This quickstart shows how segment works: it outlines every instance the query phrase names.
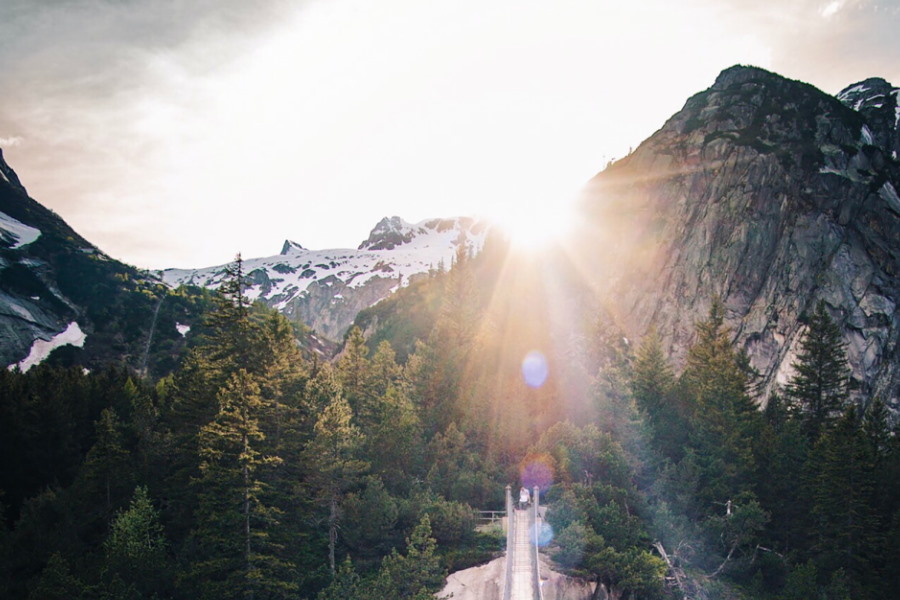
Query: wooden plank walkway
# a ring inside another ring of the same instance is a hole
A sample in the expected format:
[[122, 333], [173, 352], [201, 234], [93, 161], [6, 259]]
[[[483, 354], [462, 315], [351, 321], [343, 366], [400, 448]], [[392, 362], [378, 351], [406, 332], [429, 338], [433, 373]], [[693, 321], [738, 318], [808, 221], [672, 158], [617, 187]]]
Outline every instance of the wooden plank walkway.
[[514, 513], [515, 517], [515, 524], [512, 554], [507, 560], [512, 560], [512, 580], [510, 600], [534, 600], [534, 554], [530, 539], [530, 534], [532, 527], [533, 510], [528, 509], [522, 510], [516, 509]]

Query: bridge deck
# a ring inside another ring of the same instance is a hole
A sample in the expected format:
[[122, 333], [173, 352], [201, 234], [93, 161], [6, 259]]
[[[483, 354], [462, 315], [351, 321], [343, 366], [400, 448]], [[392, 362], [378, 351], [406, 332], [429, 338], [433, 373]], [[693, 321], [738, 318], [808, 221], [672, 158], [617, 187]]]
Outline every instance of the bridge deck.
[[512, 561], [512, 576], [510, 600], [535, 600], [533, 571], [535, 567], [534, 562], [534, 553], [531, 547], [530, 534], [532, 527], [532, 511], [527, 509], [523, 510], [516, 509], [514, 513], [515, 523], [512, 556], [506, 559]]

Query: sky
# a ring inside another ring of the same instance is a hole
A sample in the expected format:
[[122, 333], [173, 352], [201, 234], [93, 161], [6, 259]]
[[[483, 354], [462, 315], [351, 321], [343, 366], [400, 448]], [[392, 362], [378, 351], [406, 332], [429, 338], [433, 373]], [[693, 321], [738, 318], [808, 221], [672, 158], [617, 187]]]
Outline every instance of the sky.
[[611, 160], [622, 157], [658, 129], [692, 95], [711, 86], [720, 71], [735, 64], [753, 64], [834, 93], [859, 80], [878, 75], [900, 86], [900, 0], [191, 0], [1, 0], [0, 17], [0, 147], [32, 197], [59, 214], [82, 235], [113, 257], [143, 268], [200, 267], [228, 262], [239, 251], [247, 258], [277, 254], [286, 238], [312, 249], [356, 247], [382, 217], [397, 215], [409, 221], [464, 215], [547, 223], [571, 204], [581, 186]]

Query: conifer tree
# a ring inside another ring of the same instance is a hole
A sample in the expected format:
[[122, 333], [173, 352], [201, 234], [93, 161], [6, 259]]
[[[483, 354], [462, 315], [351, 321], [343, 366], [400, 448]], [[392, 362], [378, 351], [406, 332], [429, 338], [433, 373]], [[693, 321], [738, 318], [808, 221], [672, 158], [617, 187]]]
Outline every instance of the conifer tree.
[[316, 600], [352, 600], [361, 599], [368, 596], [355, 569], [349, 555], [341, 564], [328, 587], [320, 591]]
[[724, 308], [717, 298], [712, 304], [708, 318], [697, 324], [697, 340], [688, 351], [687, 364], [679, 382], [679, 391], [689, 409], [691, 427], [689, 446], [695, 451], [691, 455], [697, 466], [700, 479], [696, 508], [702, 514], [709, 514], [716, 502], [723, 503], [750, 489], [754, 470], [753, 441], [758, 435], [763, 421], [749, 395], [750, 377], [744, 362], [732, 346], [729, 333], [724, 324]]
[[373, 422], [365, 439], [366, 456], [370, 457], [372, 470], [380, 475], [387, 486], [394, 493], [407, 492], [412, 475], [420, 470], [424, 448], [421, 433], [421, 425], [415, 409], [409, 400], [398, 388], [389, 387], [384, 394], [375, 400]]
[[132, 471], [130, 461], [130, 454], [123, 444], [122, 433], [122, 424], [115, 412], [108, 408], [103, 410], [96, 424], [96, 441], [88, 453], [79, 475], [77, 485], [79, 499], [88, 504], [80, 510], [93, 517], [82, 518], [83, 522], [97, 526], [104, 529], [111, 519], [116, 508], [126, 501], [128, 492], [132, 485]]
[[878, 563], [883, 542], [878, 516], [875, 509], [876, 476], [874, 457], [860, 426], [860, 421], [855, 408], [851, 406], [832, 428], [822, 435], [814, 450], [812, 471], [815, 475], [813, 515], [815, 519], [817, 539], [816, 548], [821, 567], [829, 572], [842, 567], [857, 586], [863, 584]]
[[304, 460], [309, 466], [310, 472], [306, 486], [320, 507], [325, 510], [328, 535], [328, 564], [333, 575], [336, 570], [336, 553], [340, 523], [340, 509], [344, 494], [358, 481], [368, 464], [359, 458], [363, 438], [359, 430], [353, 423], [353, 413], [348, 402], [338, 392], [323, 409], [315, 425], [313, 436], [304, 452]]
[[59, 552], [53, 552], [46, 566], [37, 580], [29, 597], [44, 600], [79, 600], [86, 591], [84, 584], [72, 573], [68, 563]]
[[839, 416], [848, 397], [849, 370], [840, 329], [830, 316], [823, 301], [819, 301], [801, 340], [799, 353], [793, 366], [795, 373], [784, 392], [804, 425], [804, 430], [812, 441]]
[[443, 583], [446, 575], [436, 551], [436, 542], [432, 535], [430, 519], [426, 514], [414, 528], [406, 542], [406, 551], [401, 555], [395, 548], [391, 554], [383, 559], [381, 569], [373, 582], [370, 597], [374, 600], [433, 600], [435, 592], [439, 590]]
[[158, 512], [152, 505], [146, 488], [139, 486], [135, 491], [128, 509], [119, 513], [113, 521], [110, 533], [104, 544], [108, 577], [119, 577], [125, 585], [133, 586], [141, 596], [149, 598], [155, 594], [161, 595], [166, 593], [167, 582], [172, 578], [168, 569], [166, 553], [166, 544]]
[[197, 526], [194, 533], [200, 557], [194, 564], [191, 575], [197, 581], [204, 597], [246, 597], [263, 588], [292, 588], [282, 574], [290, 568], [280, 560], [269, 539], [270, 530], [277, 525], [278, 509], [268, 504], [265, 497], [266, 487], [262, 479], [262, 471], [280, 464], [280, 457], [263, 455], [259, 449], [265, 437], [259, 426], [260, 417], [268, 408], [253, 377], [243, 369], [239, 369], [219, 393], [220, 409], [215, 418], [201, 429], [199, 448], [201, 458], [200, 475], [195, 484], [198, 490]]
[[349, 404], [355, 416], [360, 423], [367, 423], [370, 419], [370, 364], [368, 358], [369, 353], [364, 335], [358, 326], [353, 326], [348, 333], [343, 351], [338, 361], [336, 372], [344, 397]]
[[685, 424], [685, 412], [678, 402], [678, 396], [674, 393], [675, 377], [664, 356], [660, 339], [654, 329], [642, 342], [639, 348], [633, 368], [631, 386], [636, 405], [646, 417], [651, 428], [655, 445], [664, 456], [677, 461], [681, 456], [686, 442], [686, 434], [688, 429]]

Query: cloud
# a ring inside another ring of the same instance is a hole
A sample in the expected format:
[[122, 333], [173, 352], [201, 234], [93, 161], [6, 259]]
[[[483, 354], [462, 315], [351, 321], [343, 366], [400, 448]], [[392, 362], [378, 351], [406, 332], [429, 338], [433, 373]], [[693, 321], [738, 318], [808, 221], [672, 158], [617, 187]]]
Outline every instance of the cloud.
[[825, 18], [831, 18], [836, 14], [843, 8], [846, 3], [846, 0], [833, 0], [827, 4], [822, 7], [820, 14]]
[[[35, 198], [55, 209], [84, 235], [114, 255], [147, 266], [200, 265], [227, 260], [235, 251], [275, 253], [282, 237], [299, 237], [309, 245], [340, 227], [357, 242], [380, 216], [398, 213], [411, 220], [467, 210], [487, 198], [551, 197], [561, 188], [555, 178], [538, 185], [533, 174], [556, 171], [575, 183], [648, 135], [695, 92], [712, 83], [718, 71], [736, 62], [757, 64], [832, 92], [875, 74], [900, 85], [899, 9], [875, 0], [686, 0], [678, 5], [654, 0], [629, 5], [591, 0], [494, 1], [460, 0], [274, 0], [263, 2], [240, 0], [0, 0], [0, 81], [5, 82], [0, 110], [0, 144], [10, 146], [6, 156]], [[213, 250], [227, 238], [244, 247]], [[261, 241], [254, 248], [244, 244], [252, 229]]]

